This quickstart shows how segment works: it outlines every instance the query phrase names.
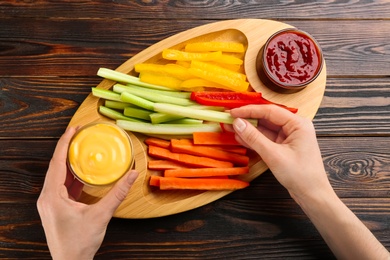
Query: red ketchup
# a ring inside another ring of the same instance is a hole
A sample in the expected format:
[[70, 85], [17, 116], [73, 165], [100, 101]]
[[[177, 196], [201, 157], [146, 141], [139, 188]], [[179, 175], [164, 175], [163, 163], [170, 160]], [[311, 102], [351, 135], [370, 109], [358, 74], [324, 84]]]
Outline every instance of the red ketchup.
[[265, 47], [263, 57], [263, 65], [268, 76], [275, 84], [285, 88], [296, 88], [303, 87], [308, 84], [317, 77], [321, 70], [322, 66], [322, 56], [321, 51], [318, 45], [310, 36], [303, 32], [293, 29], [288, 29], [276, 34], [269, 39]]

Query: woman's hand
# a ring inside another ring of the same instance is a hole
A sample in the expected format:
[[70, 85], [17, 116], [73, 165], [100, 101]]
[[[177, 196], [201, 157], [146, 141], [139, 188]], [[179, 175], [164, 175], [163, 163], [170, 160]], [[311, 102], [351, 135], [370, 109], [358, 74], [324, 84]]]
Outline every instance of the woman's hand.
[[[313, 223], [337, 258], [342, 259], [390, 259], [390, 254], [386, 249], [375, 237], [370, 231], [338, 197], [331, 186], [325, 171], [313, 124], [309, 121], [275, 105], [252, 105], [231, 110], [231, 115], [236, 118], [232, 126], [238, 141], [257, 152], [268, 166], [276, 178], [289, 192]], [[258, 119], [257, 128], [242, 118], [251, 118]]]
[[113, 214], [117, 208], [125, 198], [131, 187], [138, 175], [136, 171], [130, 171], [122, 178], [118, 181], [105, 197], [95, 204], [91, 205], [84, 204], [77, 201], [82, 191], [83, 185], [68, 171], [66, 163], [67, 151], [71, 137], [75, 134], [75, 128], [69, 128], [60, 139], [55, 150], [48, 169], [43, 188], [37, 203], [38, 211], [41, 218], [47, 241], [49, 248], [54, 259], [92, 259], [102, 243], [106, 230], [108, 224]]
[[[319, 147], [316, 138], [315, 130], [311, 121], [294, 114], [284, 109], [274, 105], [251, 105], [231, 110], [231, 115], [236, 118], [233, 125], [237, 140], [244, 145], [256, 151], [261, 157], [281, 184], [288, 190], [293, 198], [299, 203], [300, 197], [322, 190], [333, 191], [326, 175]], [[245, 118], [259, 119], [257, 127], [249, 123]]]

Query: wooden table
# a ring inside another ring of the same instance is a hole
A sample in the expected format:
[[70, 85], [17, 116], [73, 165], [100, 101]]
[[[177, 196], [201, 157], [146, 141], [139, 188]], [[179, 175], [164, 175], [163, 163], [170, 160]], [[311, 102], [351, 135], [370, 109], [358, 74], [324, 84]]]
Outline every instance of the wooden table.
[[[36, 208], [36, 203], [55, 144], [80, 104], [100, 80], [95, 74], [100, 67], [115, 68], [138, 52], [167, 37], [199, 25], [227, 19], [254, 18], [279, 20], [311, 33], [322, 46], [327, 63], [328, 79], [324, 98], [314, 122], [328, 175], [335, 190], [342, 199], [372, 231], [385, 246], [390, 250], [390, 150], [389, 146], [390, 126], [390, 7], [389, 1], [306, 1], [188, 1], [71, 1], [59, 3], [52, 1], [10, 1], [0, 2], [0, 226], [0, 258], [50, 258], [44, 234]], [[221, 258], [244, 259], [333, 259], [332, 254], [312, 224], [269, 171], [254, 180], [249, 188], [239, 191], [203, 207], [179, 214], [160, 218], [138, 220], [114, 219], [110, 222], [105, 239], [96, 259], [128, 258], [143, 259], [214, 259]]]

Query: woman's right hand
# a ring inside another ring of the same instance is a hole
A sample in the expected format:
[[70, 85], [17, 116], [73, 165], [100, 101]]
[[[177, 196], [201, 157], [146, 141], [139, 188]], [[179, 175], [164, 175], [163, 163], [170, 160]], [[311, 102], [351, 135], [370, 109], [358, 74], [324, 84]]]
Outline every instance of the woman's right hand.
[[[303, 118], [275, 105], [252, 105], [231, 110], [231, 115], [236, 118], [233, 123], [233, 131], [235, 131], [237, 140], [246, 146], [251, 148], [257, 152], [268, 166], [276, 178], [289, 192], [292, 197], [300, 206], [316, 227], [337, 258], [342, 259], [390, 259], [390, 254], [387, 250], [375, 237], [370, 231], [338, 197], [331, 186], [325, 171], [313, 124], [307, 119]], [[248, 122], [244, 118], [258, 119], [257, 128]]]
[[[317, 141], [314, 127], [311, 121], [275, 105], [250, 105], [230, 110], [231, 115], [236, 118], [233, 124], [233, 129], [236, 134], [236, 139], [245, 146], [252, 149], [258, 153], [270, 169], [277, 179], [289, 192], [292, 197], [299, 203], [300, 198], [309, 195], [320, 190], [327, 191], [333, 191], [328, 180], [324, 167], [319, 147]], [[256, 127], [244, 119], [258, 119], [257, 127]]]

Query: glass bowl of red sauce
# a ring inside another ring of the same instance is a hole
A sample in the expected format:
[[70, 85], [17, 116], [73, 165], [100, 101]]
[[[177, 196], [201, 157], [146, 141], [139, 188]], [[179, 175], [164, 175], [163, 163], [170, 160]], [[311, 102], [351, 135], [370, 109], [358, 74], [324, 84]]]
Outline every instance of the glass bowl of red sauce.
[[323, 57], [321, 48], [314, 38], [306, 32], [293, 28], [289, 28], [277, 32], [268, 39], [263, 48], [261, 61], [264, 73], [271, 82], [277, 86], [284, 89], [295, 90], [302, 89], [315, 80], [321, 72], [323, 64]]

